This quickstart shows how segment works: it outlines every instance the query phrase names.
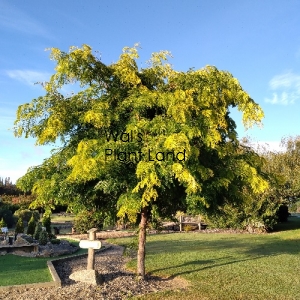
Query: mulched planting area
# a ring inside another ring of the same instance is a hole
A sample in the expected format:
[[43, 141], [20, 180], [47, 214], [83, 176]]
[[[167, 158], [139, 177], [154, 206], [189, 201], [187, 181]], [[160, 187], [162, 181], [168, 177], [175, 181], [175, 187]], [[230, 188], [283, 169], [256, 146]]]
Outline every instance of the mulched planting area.
[[51, 300], [62, 299], [103, 299], [107, 300], [112, 299], [116, 300], [121, 299], [126, 299], [132, 296], [138, 295], [170, 289], [183, 289], [187, 287], [187, 283], [180, 279], [164, 279], [152, 276], [148, 276], [145, 281], [138, 281], [134, 273], [125, 269], [125, 264], [130, 258], [123, 256], [123, 248], [115, 245], [109, 245], [104, 242], [102, 243], [109, 249], [95, 254], [95, 269], [102, 275], [103, 283], [97, 286], [73, 281], [68, 277], [73, 272], [86, 269], [87, 264], [87, 260], [86, 256], [77, 258], [70, 260], [54, 262], [54, 266], [62, 282], [62, 287], [52, 288], [16, 288], [12, 290], [5, 290], [1, 292], [0, 299], [27, 300], [34, 300], [47, 299]]

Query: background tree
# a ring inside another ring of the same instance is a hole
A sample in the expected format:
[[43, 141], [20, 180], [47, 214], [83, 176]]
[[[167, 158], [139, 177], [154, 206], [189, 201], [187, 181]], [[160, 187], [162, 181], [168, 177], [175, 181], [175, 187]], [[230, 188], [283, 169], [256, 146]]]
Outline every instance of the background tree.
[[22, 192], [18, 189], [17, 189], [16, 185], [12, 183], [12, 182], [9, 176], [4, 178], [0, 177], [0, 195], [4, 195], [2, 194], [9, 195], [18, 195]]
[[263, 153], [263, 155], [267, 161], [266, 171], [275, 175], [276, 177], [276, 183], [275, 181], [276, 191], [282, 203], [291, 204], [297, 202], [300, 198], [300, 136], [293, 137], [289, 136], [281, 139], [281, 145], [282, 151], [276, 151], [276, 152], [265, 150]]
[[[231, 190], [239, 193], [241, 185], [233, 188], [239, 177], [252, 193], [261, 193], [268, 185], [250, 162], [241, 158], [231, 158], [232, 151], [236, 152], [239, 146], [234, 122], [230, 116], [230, 107], [237, 107], [243, 114], [243, 121], [246, 127], [259, 124], [263, 116], [262, 110], [241, 87], [237, 79], [229, 73], [210, 66], [203, 69], [180, 72], [173, 70], [167, 59], [170, 53], [165, 51], [153, 54], [146, 69], [138, 69], [137, 65], [138, 54], [137, 47], [124, 49], [118, 61], [110, 65], [104, 65], [92, 52], [89, 46], [83, 44], [82, 48], [71, 47], [69, 54], [55, 48], [51, 48], [51, 59], [56, 61], [56, 72], [44, 86], [46, 94], [18, 108], [15, 130], [16, 136], [34, 136], [38, 145], [48, 144], [60, 140], [63, 146], [58, 149], [40, 166], [30, 169], [26, 175], [19, 180], [17, 185], [24, 190], [29, 189], [37, 196], [35, 203], [50, 208], [60, 201], [65, 201], [76, 207], [97, 205], [111, 212], [117, 211], [120, 218], [126, 217], [132, 221], [140, 219], [137, 275], [143, 279], [145, 272], [145, 254], [146, 226], [153, 207], [163, 213], [170, 214], [170, 199], [164, 195], [173, 195], [175, 188], [186, 197], [172, 198], [173, 207], [184, 205], [196, 207], [202, 205], [209, 208], [216, 200], [216, 196], [233, 184]], [[70, 95], [62, 95], [62, 86], [78, 82], [82, 90]], [[85, 197], [83, 191], [88, 191], [89, 198]], [[65, 197], [69, 192], [71, 197]]]

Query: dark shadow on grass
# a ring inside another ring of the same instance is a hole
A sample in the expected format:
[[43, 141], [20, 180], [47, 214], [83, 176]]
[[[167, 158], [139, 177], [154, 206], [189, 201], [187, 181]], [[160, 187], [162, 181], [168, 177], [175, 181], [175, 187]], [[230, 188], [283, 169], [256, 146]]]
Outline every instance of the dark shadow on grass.
[[[254, 260], [263, 258], [265, 256], [259, 256], [255, 257], [251, 257], [243, 259], [230, 261], [228, 262], [212, 264], [212, 265], [205, 266], [198, 268], [194, 268], [184, 271], [175, 273], [168, 277], [167, 276], [168, 281], [170, 279], [176, 278], [175, 277], [193, 273], [210, 269], [217, 267], [234, 264], [237, 263], [248, 261], [252, 261]], [[156, 269], [148, 273], [150, 275], [157, 272], [167, 270], [178, 268], [186, 268], [184, 267], [191, 265], [189, 266], [203, 265], [208, 263], [212, 263], [215, 261], [211, 261], [207, 260], [209, 261], [192, 261], [188, 262], [178, 265], [166, 268]], [[226, 257], [225, 258], [221, 258], [218, 260], [226, 259]]]
[[[244, 239], [239, 239], [236, 235], [228, 234], [228, 236], [213, 240], [200, 239], [194, 240], [177, 240], [147, 241], [147, 246], [149, 250], [148, 255], [151, 255], [151, 247], [155, 254], [160, 253], [176, 253], [184, 251], [184, 252], [207, 251], [214, 251], [217, 249], [225, 249], [229, 251], [237, 252], [240, 254], [259, 256], [267, 256], [283, 254], [289, 254], [296, 255], [300, 254], [300, 239], [282, 239], [278, 236], [265, 234], [266, 235], [245, 235], [248, 237]], [[252, 237], [255, 241], [251, 243]]]
[[[245, 238], [240, 238], [236, 235], [220, 236], [220, 239], [208, 240], [204, 238], [195, 240], [189, 239], [177, 240], [147, 241], [149, 251], [147, 255], [151, 256], [151, 247], [155, 256], [159, 253], [170, 253], [176, 255], [176, 253], [185, 252], [188, 258], [189, 252], [195, 257], [195, 252], [200, 251], [198, 252], [216, 251], [221, 248], [226, 250], [226, 254], [221, 258], [209, 260], [201, 260], [201, 255], [199, 255], [199, 260], [192, 260], [178, 265], [174, 260], [174, 265], [164, 268], [159, 268], [151, 271], [150, 274], [154, 274], [159, 271], [174, 270], [175, 273], [172, 274], [174, 277], [214, 268], [226, 265], [230, 265], [242, 262], [257, 260], [266, 257], [275, 256], [283, 254], [300, 255], [300, 239], [283, 239], [279, 236], [265, 234], [267, 235], [249, 235]], [[186, 269], [176, 273], [176, 269], [181, 269]], [[240, 257], [235, 257], [235, 252]], [[253, 238], [253, 242], [251, 243], [252, 238]]]
[[290, 216], [287, 222], [283, 222], [279, 223], [274, 226], [273, 232], [288, 231], [300, 229], [300, 218], [296, 216]]

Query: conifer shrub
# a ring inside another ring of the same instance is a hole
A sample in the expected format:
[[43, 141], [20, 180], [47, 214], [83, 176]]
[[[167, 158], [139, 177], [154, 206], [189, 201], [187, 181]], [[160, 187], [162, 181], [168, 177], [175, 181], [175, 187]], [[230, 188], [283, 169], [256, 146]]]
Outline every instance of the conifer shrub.
[[46, 245], [48, 241], [48, 235], [47, 231], [42, 230], [39, 235], [39, 239], [38, 240], [40, 245]]
[[7, 226], [3, 218], [1, 218], [0, 221], [0, 228], [7, 227]]
[[16, 226], [15, 230], [15, 234], [22, 233], [24, 233], [24, 227], [22, 218], [19, 218], [17, 223]]
[[36, 223], [34, 216], [32, 215], [30, 219], [28, 224], [27, 233], [28, 235], [32, 235], [33, 236], [35, 231]]
[[39, 240], [39, 236], [41, 231], [42, 231], [42, 227], [41, 227], [40, 223], [37, 223], [35, 227], [34, 236], [33, 236], [35, 240]]
[[42, 223], [43, 227], [45, 227], [47, 232], [50, 233], [51, 233], [51, 219], [50, 215], [44, 215], [43, 220], [42, 218]]

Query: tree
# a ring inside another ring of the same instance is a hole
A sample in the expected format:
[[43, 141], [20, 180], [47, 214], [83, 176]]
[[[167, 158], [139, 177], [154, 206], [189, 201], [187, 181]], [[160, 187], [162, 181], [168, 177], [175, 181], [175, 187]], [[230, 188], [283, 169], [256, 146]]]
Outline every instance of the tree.
[[[206, 183], [203, 187], [202, 192], [209, 201], [209, 207], [196, 207], [190, 206], [190, 211], [192, 208], [192, 213], [199, 213], [209, 220], [209, 223], [219, 228], [235, 228], [246, 229], [250, 231], [266, 231], [272, 228], [276, 224], [277, 218], [276, 214], [279, 204], [273, 200], [274, 193], [272, 189], [274, 178], [273, 174], [266, 172], [265, 168], [267, 161], [250, 147], [248, 143], [241, 141], [237, 147], [233, 147], [227, 155], [223, 156], [202, 153], [203, 164], [211, 169], [214, 175]], [[220, 184], [220, 178], [226, 179], [221, 173], [227, 172], [227, 184]], [[249, 175], [244, 171], [250, 167], [253, 171], [251, 180], [249, 182]], [[261, 189], [263, 184], [265, 186], [264, 190], [260, 192], [256, 189], [255, 184]], [[261, 183], [256, 182], [256, 178], [264, 179]], [[269, 183], [267, 187], [266, 182]]]
[[[237, 79], [228, 72], [209, 66], [199, 70], [180, 72], [173, 70], [167, 60], [170, 53], [166, 51], [153, 53], [147, 68], [139, 70], [137, 62], [138, 56], [137, 46], [130, 48], [126, 47], [117, 62], [109, 65], [105, 64], [93, 54], [89, 46], [83, 44], [82, 48], [71, 47], [69, 53], [63, 52], [56, 48], [52, 48], [50, 58], [56, 61], [56, 72], [49, 81], [42, 84], [46, 94], [19, 107], [15, 124], [15, 136], [35, 137], [38, 145], [48, 144], [60, 140], [62, 144], [41, 166], [33, 167], [17, 182], [17, 186], [23, 190], [31, 190], [36, 196], [35, 204], [45, 206], [49, 209], [59, 202], [68, 203], [77, 209], [90, 209], [94, 207], [106, 209], [107, 214], [117, 212], [119, 218], [127, 217], [132, 221], [140, 219], [137, 275], [144, 279], [145, 271], [145, 256], [146, 226], [153, 207], [163, 214], [171, 214], [172, 208], [183, 206], [196, 207], [200, 205], [209, 206], [216, 202], [217, 191], [226, 190], [231, 182], [237, 182], [237, 178], [242, 178], [244, 183], [254, 193], [259, 193], [266, 188], [267, 184], [252, 165], [241, 157], [232, 160], [232, 150], [236, 152], [239, 146], [235, 129], [235, 123], [230, 116], [230, 107], [237, 107], [243, 114], [243, 122], [247, 128], [260, 123], [263, 116], [262, 110], [241, 87]], [[72, 83], [79, 83], [81, 91], [64, 96], [61, 88]], [[177, 190], [182, 196], [177, 199], [173, 196]], [[172, 195], [172, 204], [166, 195]], [[240, 193], [238, 185], [234, 192]]]
[[4, 180], [1, 176], [0, 178], [0, 195], [6, 194], [7, 195], [19, 195], [21, 191], [17, 189], [15, 184], [12, 184], [10, 177], [5, 177], [5, 179]]
[[267, 161], [266, 171], [275, 175], [276, 179], [275, 185], [278, 196], [283, 203], [290, 204], [296, 202], [300, 199], [300, 136], [293, 137], [289, 136], [289, 137], [282, 138], [281, 143], [282, 151], [273, 152], [271, 151], [264, 151], [263, 155]]

